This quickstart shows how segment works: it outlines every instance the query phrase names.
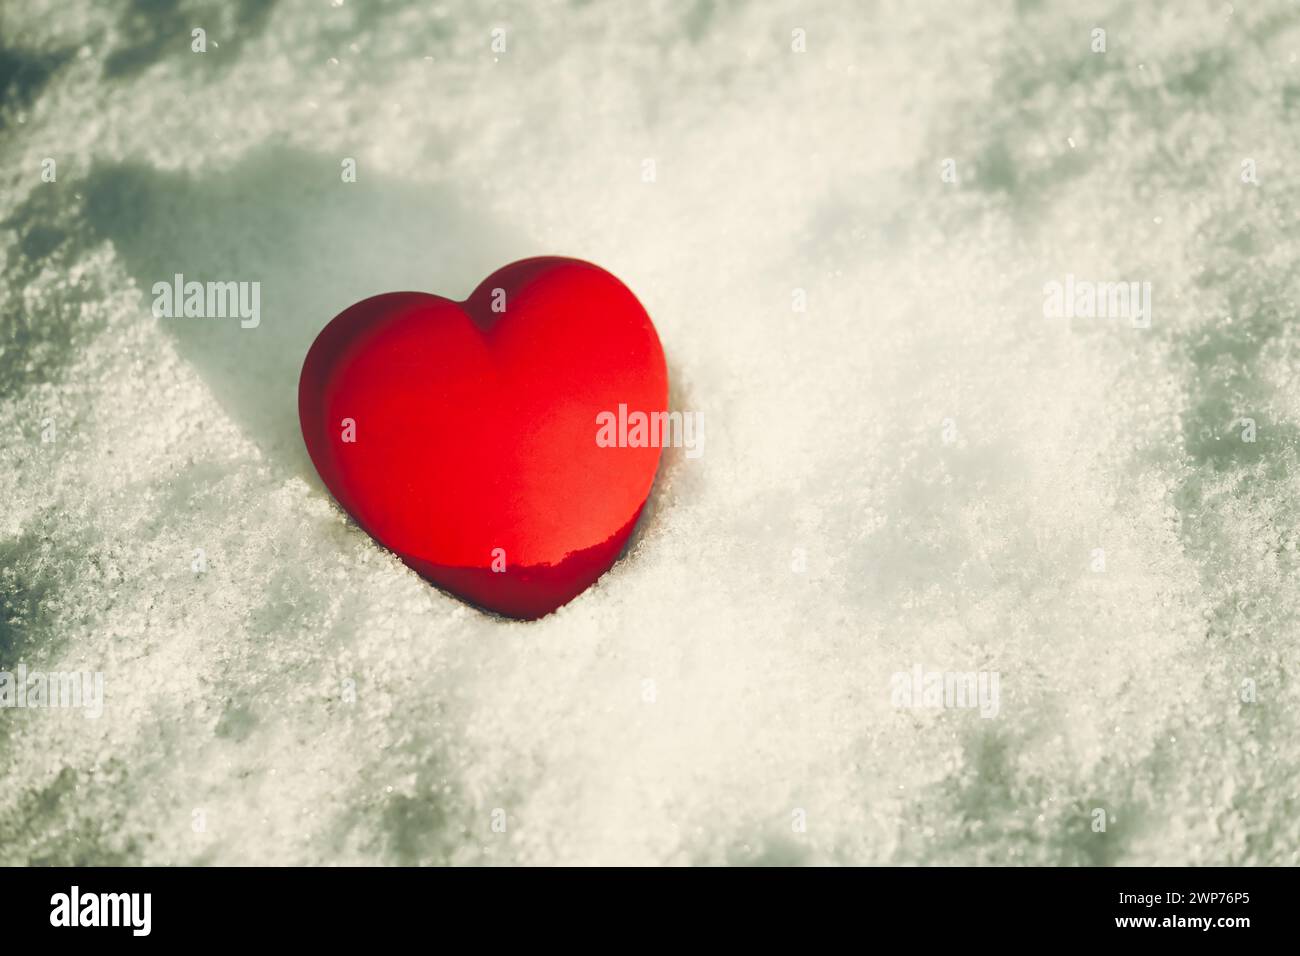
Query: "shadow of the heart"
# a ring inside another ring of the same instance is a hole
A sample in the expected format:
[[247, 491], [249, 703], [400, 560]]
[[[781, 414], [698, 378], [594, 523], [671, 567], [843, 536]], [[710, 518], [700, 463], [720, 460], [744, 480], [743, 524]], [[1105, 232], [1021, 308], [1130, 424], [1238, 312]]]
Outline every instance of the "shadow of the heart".
[[488, 218], [465, 191], [446, 186], [397, 182], [371, 175], [362, 163], [355, 182], [343, 182], [341, 160], [281, 147], [263, 148], [228, 170], [200, 175], [160, 170], [138, 163], [98, 165], [86, 182], [86, 212], [95, 235], [109, 239], [144, 294], [142, 309], [151, 308], [153, 284], [182, 274], [186, 281], [260, 281], [260, 325], [242, 329], [239, 318], [164, 318], [159, 320], [229, 413], [272, 463], [287, 467], [322, 488], [299, 433], [296, 392], [301, 363], [316, 334], [335, 315], [360, 298], [397, 290], [429, 291], [460, 299], [497, 266], [538, 251]]
[[[150, 313], [154, 283], [171, 283], [178, 272], [186, 282], [261, 282], [260, 323], [244, 329], [237, 314], [224, 318], [162, 318], [158, 320], [245, 435], [258, 445], [270, 467], [300, 476], [322, 493], [328, 493], [307, 454], [298, 423], [297, 389], [303, 358], [316, 335], [339, 312], [360, 299], [386, 292], [412, 290], [463, 298], [486, 276], [507, 262], [543, 252], [481, 212], [487, 207], [464, 189], [371, 177], [362, 165], [355, 183], [343, 183], [341, 160], [283, 147], [262, 148], [228, 170], [199, 174], [161, 170], [140, 163], [100, 164], [92, 169], [85, 183], [85, 213], [94, 237], [109, 240], [142, 293], [142, 320]], [[680, 450], [669, 448], [628, 546], [639, 541], [653, 522], [660, 491], [680, 466]], [[680, 386], [674, 381], [671, 406], [684, 407]]]

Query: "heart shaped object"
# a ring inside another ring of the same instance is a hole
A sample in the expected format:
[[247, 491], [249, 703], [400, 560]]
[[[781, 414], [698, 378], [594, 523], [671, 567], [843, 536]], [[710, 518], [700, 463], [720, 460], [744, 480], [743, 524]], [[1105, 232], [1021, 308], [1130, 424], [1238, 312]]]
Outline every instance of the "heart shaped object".
[[592, 263], [547, 256], [515, 262], [488, 276], [463, 303], [415, 291], [370, 297], [345, 309], [322, 330], [307, 353], [299, 383], [299, 420], [310, 457], [328, 490], [361, 527], [426, 579], [471, 603], [516, 618], [535, 619], [570, 601], [603, 574], [620, 555], [649, 494], [660, 457], [660, 447], [601, 447], [597, 416], [666, 412], [668, 384], [663, 352], [651, 320], [635, 297], [618, 279]]

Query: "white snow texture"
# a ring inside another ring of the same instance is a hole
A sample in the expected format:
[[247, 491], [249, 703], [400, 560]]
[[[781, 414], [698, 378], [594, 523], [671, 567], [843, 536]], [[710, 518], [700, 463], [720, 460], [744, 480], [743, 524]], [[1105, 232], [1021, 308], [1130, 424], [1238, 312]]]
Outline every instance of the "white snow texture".
[[[1295, 681], [1300, 496], [1296, 212], [1300, 207], [1300, 10], [1288, 3], [836, 2], [458, 3], [0, 0], [0, 667], [104, 673], [104, 714], [34, 707], [0, 709], [0, 864], [1271, 864], [1300, 862], [1300, 718]], [[296, 374], [315, 332], [352, 301], [387, 290], [420, 289], [460, 298], [498, 265], [538, 253], [585, 257], [621, 277], [652, 314], [668, 356], [674, 407], [704, 414], [704, 455], [668, 454], [629, 552], [595, 587], [552, 616], [527, 624], [482, 614], [425, 583], [347, 519], [314, 474], [297, 431]], [[262, 324], [152, 317], [150, 287], [174, 275], [262, 282]], [[1044, 316], [1045, 284], [1070, 277], [1151, 284], [1152, 322]], [[901, 705], [892, 674], [997, 671], [998, 711]]]

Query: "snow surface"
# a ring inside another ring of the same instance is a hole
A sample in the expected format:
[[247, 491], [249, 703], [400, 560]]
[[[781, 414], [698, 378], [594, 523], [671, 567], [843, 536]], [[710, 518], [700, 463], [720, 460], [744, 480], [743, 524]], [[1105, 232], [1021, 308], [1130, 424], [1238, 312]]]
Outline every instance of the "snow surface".
[[[1300, 403], [1295, 381], [1300, 123], [1300, 13], [1293, 3], [883, 2], [405, 4], [286, 0], [272, 4], [0, 0], [0, 434], [0, 666], [104, 672], [106, 711], [0, 710], [0, 863], [919, 863], [1300, 863], [1300, 715], [1295, 687]], [[655, 318], [669, 361], [675, 407], [703, 412], [708, 440], [699, 460], [670, 452], [630, 551], [596, 587], [553, 616], [527, 625], [487, 616], [428, 586], [350, 523], [321, 488], [297, 436], [295, 386], [302, 355], [318, 328], [358, 297], [408, 287], [461, 297], [497, 265], [533, 253], [587, 257], [622, 277]], [[149, 288], [173, 276], [262, 281], [262, 324], [152, 318]], [[1152, 325], [1043, 318], [1043, 284], [1066, 276], [1152, 283]], [[999, 714], [894, 707], [890, 675], [914, 668], [1000, 673]], [[207, 29], [209, 52], [190, 52], [194, 26]], [[340, 181], [343, 158], [357, 159], [358, 183]], [[1107, 29], [1107, 52], [1091, 52], [1093, 28]], [[42, 159], [57, 160], [57, 182], [41, 182]]]

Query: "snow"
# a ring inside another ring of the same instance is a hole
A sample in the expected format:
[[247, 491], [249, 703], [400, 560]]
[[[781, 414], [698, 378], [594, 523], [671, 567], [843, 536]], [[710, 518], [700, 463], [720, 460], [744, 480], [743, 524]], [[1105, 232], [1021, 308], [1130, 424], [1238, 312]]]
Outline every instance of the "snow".
[[[288, 0], [262, 6], [23, 1], [0, 10], [0, 434], [0, 665], [105, 674], [104, 716], [31, 708], [0, 712], [0, 862], [127, 864], [885, 863], [1192, 864], [1297, 863], [1300, 717], [1294, 684], [1300, 402], [1293, 387], [1300, 23], [1290, 5], [901, 3], [398, 4]], [[319, 327], [355, 299], [413, 288], [461, 297], [497, 265], [534, 253], [588, 257], [625, 280], [654, 317], [669, 360], [674, 408], [703, 412], [710, 435], [700, 459], [669, 452], [632, 548], [595, 588], [547, 619], [524, 624], [487, 616], [426, 585], [347, 520], [316, 479], [297, 433], [295, 389], [302, 356]], [[201, 280], [261, 281], [262, 323], [152, 318], [149, 287], [180, 272]], [[1112, 319], [1045, 319], [1043, 286], [1066, 277], [1152, 283], [1151, 328]], [[895, 707], [891, 674], [924, 670], [999, 673], [999, 712]], [[208, 53], [190, 52], [192, 28], [207, 29]]]

